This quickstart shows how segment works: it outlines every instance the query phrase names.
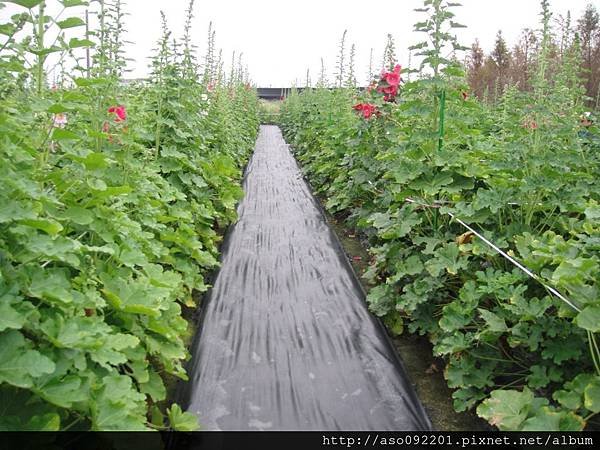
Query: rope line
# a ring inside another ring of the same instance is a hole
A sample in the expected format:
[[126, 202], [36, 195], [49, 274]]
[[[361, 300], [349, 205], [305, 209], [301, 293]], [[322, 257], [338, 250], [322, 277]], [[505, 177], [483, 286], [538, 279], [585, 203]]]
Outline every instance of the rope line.
[[[523, 272], [543, 286], [548, 291], [579, 313], [582, 310], [572, 301], [566, 297], [553, 287], [546, 284], [542, 278], [531, 270], [505, 252], [492, 242], [486, 238], [472, 227], [460, 219], [450, 212], [446, 212], [451, 218], [460, 224], [484, 242], [491, 248], [506, 259]], [[438, 206], [421, 203], [410, 198], [406, 198], [405, 201], [410, 203], [425, 207], [438, 209]]]

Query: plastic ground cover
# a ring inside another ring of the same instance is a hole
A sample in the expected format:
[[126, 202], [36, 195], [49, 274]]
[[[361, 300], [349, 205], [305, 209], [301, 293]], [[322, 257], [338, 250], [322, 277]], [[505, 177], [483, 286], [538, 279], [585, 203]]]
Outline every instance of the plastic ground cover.
[[381, 323], [368, 312], [362, 287], [277, 127], [261, 126], [254, 153], [247, 167], [244, 182], [245, 197], [238, 206], [239, 221], [230, 228], [223, 244], [221, 264], [212, 288], [205, 297], [198, 331], [192, 347], [192, 359], [188, 367], [190, 379], [182, 391], [180, 399], [190, 412], [197, 413], [202, 430], [429, 430], [431, 424]]

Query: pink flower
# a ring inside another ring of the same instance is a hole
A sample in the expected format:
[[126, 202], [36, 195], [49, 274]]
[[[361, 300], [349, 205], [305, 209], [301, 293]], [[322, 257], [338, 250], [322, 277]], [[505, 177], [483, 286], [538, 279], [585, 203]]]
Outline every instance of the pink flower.
[[394, 72], [389, 72], [384, 74], [382, 78], [382, 80], [387, 82], [390, 86], [398, 86], [401, 80], [401, 76], [400, 74], [401, 70], [401, 66], [400, 65], [396, 65], [393, 71]]
[[363, 118], [367, 119], [371, 118], [373, 114], [377, 114], [377, 109], [375, 105], [367, 103], [360, 103], [353, 106], [354, 110], [362, 112]]
[[53, 126], [56, 128], [65, 128], [68, 122], [66, 113], [58, 113], [53, 115]]
[[121, 122], [126, 120], [127, 116], [125, 107], [123, 105], [119, 105], [117, 106], [113, 106], [109, 108], [108, 109], [108, 113], [117, 115], [116, 116], [114, 120], [116, 121], [114, 122]]
[[392, 72], [383, 72], [381, 75], [381, 80], [377, 89], [377, 91], [384, 94], [384, 100], [390, 102], [394, 101], [396, 96], [398, 92], [398, 88], [401, 80], [401, 65], [396, 65]]

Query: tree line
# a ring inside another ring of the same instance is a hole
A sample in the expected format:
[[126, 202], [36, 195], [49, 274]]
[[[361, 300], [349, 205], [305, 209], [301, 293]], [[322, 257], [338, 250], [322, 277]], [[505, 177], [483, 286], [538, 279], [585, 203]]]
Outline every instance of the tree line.
[[[500, 29], [497, 34], [494, 47], [487, 55], [477, 39], [473, 44], [466, 62], [469, 82], [472, 94], [485, 101], [493, 103], [511, 86], [515, 86], [522, 91], [531, 91], [533, 87], [533, 76], [536, 72], [542, 48], [543, 31], [527, 28], [522, 31], [518, 41], [511, 49]], [[550, 35], [552, 40], [550, 44], [548, 57], [550, 62], [547, 73], [549, 80], [560, 66], [567, 64], [573, 67], [573, 76], [578, 77], [586, 95], [586, 103], [591, 108], [600, 109], [600, 15], [595, 5], [588, 4], [583, 13], [577, 20], [573, 20], [570, 13], [555, 17]]]

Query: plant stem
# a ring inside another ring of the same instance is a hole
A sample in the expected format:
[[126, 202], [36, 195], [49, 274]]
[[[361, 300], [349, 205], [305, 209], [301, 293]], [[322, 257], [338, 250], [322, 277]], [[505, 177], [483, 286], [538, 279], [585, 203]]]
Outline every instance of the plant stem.
[[446, 94], [446, 90], [442, 89], [440, 96], [440, 102], [439, 123], [439, 127], [438, 148], [438, 152], [442, 151], [444, 138], [445, 130], [445, 112]]
[[42, 93], [43, 82], [44, 76], [44, 64], [45, 56], [41, 53], [44, 49], [44, 20], [45, 2], [41, 2], [39, 6], [38, 13], [38, 19], [37, 27], [38, 25], [36, 40], [37, 48], [38, 52], [40, 52], [37, 56], [37, 68], [36, 81], [37, 91], [38, 95]]

